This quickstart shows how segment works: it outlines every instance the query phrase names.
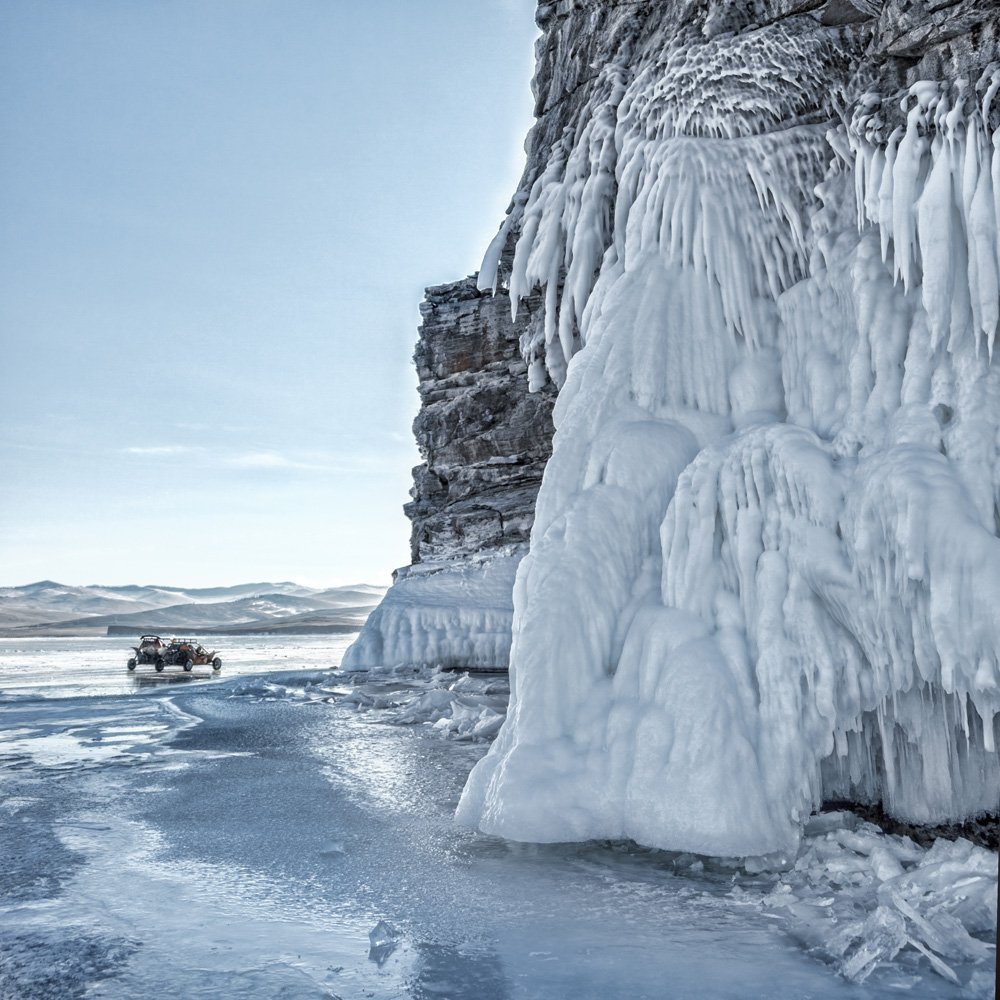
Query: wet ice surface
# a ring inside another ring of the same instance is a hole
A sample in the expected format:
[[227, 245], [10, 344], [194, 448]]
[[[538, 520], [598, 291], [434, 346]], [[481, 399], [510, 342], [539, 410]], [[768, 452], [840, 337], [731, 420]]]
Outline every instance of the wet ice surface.
[[[989, 996], [994, 968], [988, 932], [957, 933], [964, 926], [991, 926], [990, 893], [995, 898], [995, 858], [974, 849], [939, 857], [840, 816], [818, 822], [798, 863], [781, 872], [734, 866], [622, 844], [511, 845], [453, 825], [452, 814], [468, 771], [484, 751], [506, 701], [505, 678], [431, 673], [374, 682], [315, 671], [239, 677], [118, 696], [6, 700], [0, 744], [0, 838], [7, 859], [0, 869], [0, 997], [451, 997], [456, 998], [829, 998]], [[959, 984], [937, 971], [921, 947], [948, 968]], [[925, 897], [936, 877], [942, 889], [929, 906]]]

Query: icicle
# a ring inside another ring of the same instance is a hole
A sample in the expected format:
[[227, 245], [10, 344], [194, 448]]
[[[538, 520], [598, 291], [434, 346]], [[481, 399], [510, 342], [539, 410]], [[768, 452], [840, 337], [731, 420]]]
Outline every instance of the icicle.
[[[991, 359], [1000, 316], [1000, 241], [996, 224], [997, 215], [994, 209], [994, 192], [991, 171], [980, 166], [976, 155], [978, 174], [968, 211], [970, 255], [970, 284], [973, 290], [974, 319], [977, 336], [981, 332], [987, 341], [989, 355]], [[970, 137], [969, 148], [980, 149], [978, 137]]]
[[[994, 209], [993, 220], [993, 245], [998, 265], [1000, 265], [1000, 221], [1000, 127], [992, 134], [992, 158], [990, 179], [992, 184]], [[996, 324], [991, 328], [987, 327], [987, 335], [990, 339], [991, 358], [993, 339], [996, 334]], [[984, 227], [988, 211], [988, 205], [984, 203], [982, 207]], [[990, 235], [987, 231], [987, 240]]]
[[480, 268], [477, 284], [478, 290], [496, 292], [499, 264], [510, 235], [514, 228], [520, 221], [525, 203], [528, 196], [526, 192], [519, 192], [515, 195], [510, 211], [505, 219], [498, 232], [489, 245]]
[[[917, 235], [915, 240], [902, 234], [897, 242], [897, 252], [906, 256], [899, 262], [905, 286], [909, 287], [912, 280], [910, 266], [911, 246], [919, 246], [922, 272], [923, 300], [930, 319], [933, 346], [949, 332], [954, 280], [953, 272], [954, 244], [955, 235], [952, 231], [953, 197], [953, 165], [947, 153], [948, 141], [943, 132], [943, 111], [947, 106], [942, 100], [937, 107], [937, 128], [931, 155], [933, 166], [916, 203]], [[912, 196], [917, 184], [912, 181], [900, 187], [899, 197]], [[913, 153], [913, 160], [919, 165], [919, 154]]]
[[881, 253], [883, 263], [888, 263], [888, 249], [894, 233], [893, 208], [895, 197], [895, 167], [898, 150], [906, 131], [901, 126], [892, 133], [885, 152], [885, 159], [878, 191], [878, 215], [872, 219], [880, 224]]
[[899, 143], [892, 169], [893, 177], [892, 204], [892, 232], [896, 273], [908, 291], [913, 281], [913, 270], [919, 245], [915, 225], [914, 211], [920, 188], [922, 161], [928, 144], [924, 134], [927, 127], [926, 108], [923, 101], [929, 95], [911, 88], [910, 95], [918, 98], [908, 113], [905, 132]]

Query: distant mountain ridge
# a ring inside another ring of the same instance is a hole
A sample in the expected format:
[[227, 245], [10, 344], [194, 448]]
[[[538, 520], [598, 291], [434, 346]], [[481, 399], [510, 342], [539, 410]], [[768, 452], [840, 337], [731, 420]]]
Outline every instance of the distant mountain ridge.
[[16, 587], [0, 587], [0, 634], [7, 636], [92, 634], [152, 631], [216, 632], [233, 628], [241, 632], [282, 630], [349, 631], [360, 627], [386, 588], [365, 584], [316, 589], [288, 581], [248, 583], [224, 587], [188, 588], [160, 585], [72, 586], [47, 579]]

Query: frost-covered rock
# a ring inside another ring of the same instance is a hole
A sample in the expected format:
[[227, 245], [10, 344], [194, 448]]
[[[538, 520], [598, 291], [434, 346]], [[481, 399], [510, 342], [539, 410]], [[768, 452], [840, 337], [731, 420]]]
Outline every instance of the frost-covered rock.
[[[660, 3], [547, 3], [540, 6], [539, 123], [532, 137], [526, 182], [484, 264], [480, 287], [509, 287], [512, 302], [540, 293], [546, 306], [524, 342], [530, 385], [559, 384], [554, 450], [538, 500], [531, 544], [515, 583], [510, 713], [497, 741], [470, 777], [457, 815], [487, 832], [535, 842], [622, 836], [665, 848], [734, 856], [795, 849], [805, 819], [827, 798], [882, 804], [893, 817], [929, 825], [997, 811], [1000, 686], [1000, 372], [992, 360], [1000, 305], [1000, 79], [996, 5], [956, 2], [945, 14], [913, 2], [802, 3], [760, 0], [747, 4], [679, 0]], [[899, 906], [861, 936], [896, 946], [908, 916]], [[851, 975], [861, 979], [870, 959], [846, 946]]]

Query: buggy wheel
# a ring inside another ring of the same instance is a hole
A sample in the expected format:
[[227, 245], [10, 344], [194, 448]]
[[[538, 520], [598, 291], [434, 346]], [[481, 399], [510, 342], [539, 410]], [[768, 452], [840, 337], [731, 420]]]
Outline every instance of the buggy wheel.
[[157, 657], [154, 664], [156, 672], [162, 672], [164, 668], [164, 661], [162, 657]]
[[136, 658], [130, 658], [127, 662], [127, 669], [130, 671], [134, 671], [136, 668]]
[[189, 659], [184, 662], [183, 666], [184, 672], [190, 672], [193, 668], [194, 664], [192, 659]]
[[217, 671], [221, 669], [222, 665], [221, 658], [215, 657], [212, 662], [213, 670]]

